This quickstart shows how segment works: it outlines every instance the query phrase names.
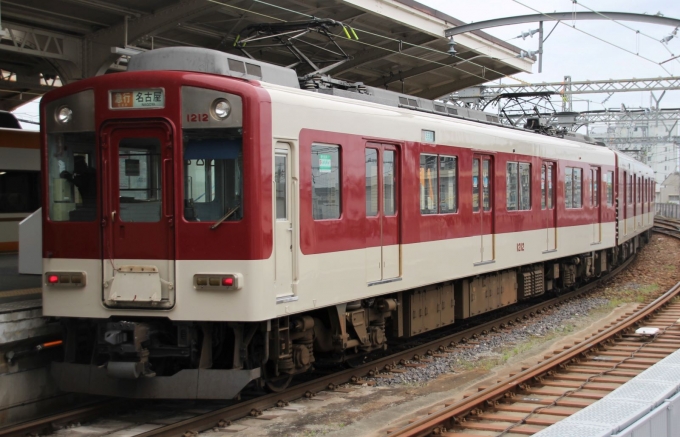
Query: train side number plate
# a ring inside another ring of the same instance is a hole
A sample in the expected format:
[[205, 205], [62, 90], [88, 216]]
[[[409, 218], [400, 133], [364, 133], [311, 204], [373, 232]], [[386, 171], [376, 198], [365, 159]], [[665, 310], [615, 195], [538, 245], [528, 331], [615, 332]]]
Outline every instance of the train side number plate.
[[165, 100], [164, 89], [140, 89], [138, 90], [122, 90], [110, 91], [110, 109], [142, 109], [165, 108]]

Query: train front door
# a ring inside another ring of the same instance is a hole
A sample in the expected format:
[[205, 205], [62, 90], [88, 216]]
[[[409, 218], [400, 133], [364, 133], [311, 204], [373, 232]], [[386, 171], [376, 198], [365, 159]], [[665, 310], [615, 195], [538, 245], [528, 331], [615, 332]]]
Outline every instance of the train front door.
[[111, 307], [168, 308], [173, 306], [175, 293], [174, 286], [174, 193], [173, 180], [174, 168], [172, 127], [161, 121], [147, 123], [124, 122], [108, 123], [103, 127], [100, 135], [102, 147], [102, 180], [103, 198], [102, 211], [103, 251], [102, 255], [104, 288], [103, 297], [105, 304]]
[[544, 161], [542, 165], [541, 174], [541, 203], [542, 213], [544, 217], [544, 224], [546, 231], [546, 245], [545, 252], [555, 251], [557, 248], [557, 237], [556, 214], [555, 202], [556, 172], [557, 167], [554, 162]]
[[391, 280], [400, 276], [400, 241], [398, 187], [399, 155], [398, 150], [394, 145], [375, 143], [367, 143], [365, 150], [366, 192], [366, 279], [369, 284], [382, 281]]
[[474, 263], [483, 263], [492, 262], [495, 258], [494, 221], [494, 199], [493, 195], [494, 189], [494, 164], [493, 157], [489, 155], [474, 154], [472, 167], [473, 199], [473, 235], [478, 235], [479, 247], [479, 252], [475, 252], [473, 258]]
[[274, 282], [276, 296], [279, 301], [289, 299], [294, 296], [293, 285], [293, 260], [294, 242], [293, 235], [294, 231], [293, 226], [292, 190], [291, 153], [290, 147], [287, 143], [277, 142], [274, 160], [274, 171], [273, 175], [274, 181], [275, 217], [275, 284]]

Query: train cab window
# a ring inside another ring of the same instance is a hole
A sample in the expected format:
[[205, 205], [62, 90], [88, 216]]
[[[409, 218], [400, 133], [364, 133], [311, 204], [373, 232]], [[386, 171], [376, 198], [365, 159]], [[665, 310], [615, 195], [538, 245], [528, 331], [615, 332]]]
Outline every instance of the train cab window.
[[94, 221], [96, 217], [96, 209], [98, 188], [96, 159], [95, 152], [96, 141], [94, 132], [52, 134], [48, 135], [48, 195], [49, 202], [48, 213], [51, 221], [60, 222], [68, 221], [73, 222]]
[[31, 213], [37, 210], [40, 206], [40, 171], [3, 170], [0, 166], [0, 213]]
[[519, 162], [508, 162], [506, 176], [506, 205], [508, 211], [527, 210], [531, 209], [530, 189], [531, 175], [531, 164]]
[[613, 185], [614, 173], [610, 171], [605, 174], [605, 178], [603, 182], [606, 184], [606, 189], [607, 203], [608, 207], [613, 205]]
[[566, 167], [565, 172], [565, 208], [582, 208], [582, 174], [583, 170], [580, 168]]
[[420, 154], [420, 192], [421, 214], [448, 214], [457, 212], [457, 158], [453, 156], [428, 155]]
[[184, 217], [187, 221], [204, 222], [215, 222], [224, 218], [225, 221], [237, 221], [243, 219], [243, 174], [242, 137], [237, 128], [226, 128], [224, 129], [187, 129], [183, 130], [184, 186]]
[[313, 220], [337, 219], [341, 217], [341, 193], [340, 176], [341, 166], [339, 149], [338, 145], [313, 144], [311, 148], [312, 184], [312, 200]]

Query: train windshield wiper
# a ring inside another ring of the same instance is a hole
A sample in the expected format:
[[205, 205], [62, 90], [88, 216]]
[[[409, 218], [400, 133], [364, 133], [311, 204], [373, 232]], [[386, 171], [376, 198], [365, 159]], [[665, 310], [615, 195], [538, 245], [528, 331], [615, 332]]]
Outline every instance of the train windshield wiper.
[[211, 231], [215, 229], [222, 223], [232, 215], [240, 208], [240, 204], [238, 205], [237, 205], [226, 213], [223, 217], [210, 227]]

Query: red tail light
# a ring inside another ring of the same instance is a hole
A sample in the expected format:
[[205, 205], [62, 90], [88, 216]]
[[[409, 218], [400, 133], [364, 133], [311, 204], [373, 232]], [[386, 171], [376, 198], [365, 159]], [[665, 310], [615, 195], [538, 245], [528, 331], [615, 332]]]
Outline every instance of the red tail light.
[[48, 282], [52, 284], [58, 283], [59, 281], [59, 276], [55, 275], [49, 275], [48, 278]]

